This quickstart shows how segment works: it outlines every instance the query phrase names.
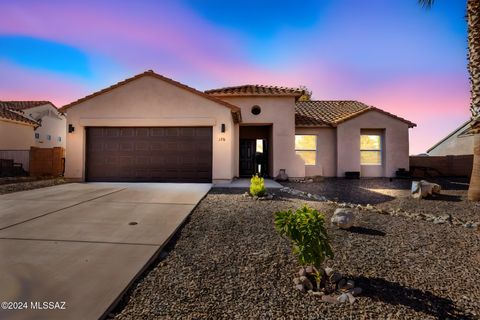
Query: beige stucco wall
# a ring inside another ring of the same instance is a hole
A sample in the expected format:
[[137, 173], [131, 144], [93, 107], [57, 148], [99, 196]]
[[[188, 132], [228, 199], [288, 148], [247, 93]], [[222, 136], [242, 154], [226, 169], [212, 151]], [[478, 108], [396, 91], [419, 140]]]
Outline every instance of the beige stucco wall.
[[34, 138], [34, 127], [30, 125], [19, 122], [6, 121], [0, 120], [0, 150], [30, 150], [30, 147], [35, 145]]
[[459, 137], [456, 135], [451, 137], [435, 148], [428, 153], [429, 155], [434, 156], [460, 155], [473, 155], [474, 136], [472, 135], [463, 136]]
[[[399, 168], [409, 169], [409, 138], [408, 125], [404, 122], [388, 116], [376, 111], [370, 111], [366, 113], [338, 125], [337, 130], [337, 148], [338, 152], [337, 161], [337, 177], [343, 177], [346, 171], [360, 171], [362, 177], [376, 177], [380, 176], [393, 177]], [[363, 129], [375, 129], [384, 130], [383, 167], [363, 166], [360, 165], [360, 131]]]
[[[295, 144], [295, 97], [253, 97], [222, 97], [221, 99], [236, 105], [242, 109], [242, 125], [254, 124], [259, 125], [272, 125], [272, 137], [271, 146], [273, 149], [273, 176], [277, 175], [280, 169], [286, 169], [287, 174], [291, 177], [305, 177], [305, 168], [303, 160], [295, 154], [294, 146]], [[235, 175], [238, 176], [239, 172], [239, 140], [238, 127], [236, 130], [236, 141], [234, 146], [235, 156]], [[255, 105], [261, 106], [261, 113], [258, 115], [252, 115], [251, 108]]]
[[305, 175], [310, 177], [314, 176], [335, 177], [337, 173], [336, 166], [337, 145], [336, 138], [336, 128], [296, 128], [296, 134], [311, 135], [317, 135], [317, 144], [316, 165], [305, 165]]
[[[85, 179], [85, 128], [89, 126], [156, 126], [160, 127], [169, 126], [213, 126], [213, 160], [212, 175], [214, 180], [229, 180], [233, 178], [234, 172], [233, 166], [234, 162], [233, 156], [234, 138], [235, 127], [232, 118], [230, 109], [206, 98], [153, 77], [145, 76], [67, 109], [67, 125], [72, 124], [75, 128], [74, 133], [67, 133], [66, 162], [65, 176], [68, 178]], [[221, 123], [226, 124], [226, 133], [221, 133]]]
[[459, 135], [463, 132], [469, 127], [470, 123], [468, 124], [458, 129], [456, 133], [450, 137], [428, 152], [429, 155], [434, 156], [460, 155], [473, 155], [474, 135]]

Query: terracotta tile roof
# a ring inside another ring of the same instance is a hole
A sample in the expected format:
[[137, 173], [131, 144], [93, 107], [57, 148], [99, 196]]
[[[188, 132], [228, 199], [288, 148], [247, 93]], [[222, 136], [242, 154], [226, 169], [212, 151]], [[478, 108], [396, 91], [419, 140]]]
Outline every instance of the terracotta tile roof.
[[191, 92], [198, 95], [222, 105], [230, 109], [231, 109], [233, 120], [237, 123], [241, 122], [241, 109], [236, 106], [207, 94], [203, 92], [171, 79], [158, 74], [151, 70], [149, 70], [142, 73], [126, 79], [106, 88], [86, 96], [66, 105], [59, 109], [61, 112], [65, 112], [67, 109], [92, 98], [107, 92], [133, 81], [143, 77], [148, 76], [156, 78], [162, 80], [175, 86]]
[[292, 88], [275, 86], [257, 85], [243, 85], [239, 86], [236, 86], [207, 90], [204, 92], [210, 95], [226, 97], [224, 96], [290, 96], [299, 97], [304, 94], [304, 90], [297, 88]]
[[23, 110], [42, 105], [49, 104], [53, 105], [54, 104], [49, 101], [0, 101], [0, 106], [3, 106], [7, 107], [11, 110]]
[[336, 126], [341, 123], [369, 111], [376, 111], [397, 119], [406, 123], [411, 127], [415, 127], [415, 124], [407, 120], [377, 108], [357, 101], [345, 100], [333, 100], [329, 101], [300, 101], [296, 103], [295, 115], [296, 126], [302, 127], [317, 126]]
[[24, 111], [16, 110], [12, 110], [8, 108], [3, 104], [0, 104], [0, 119], [4, 119], [18, 122], [22, 122], [28, 124], [38, 127], [40, 124], [32, 119], [28, 118], [23, 112]]

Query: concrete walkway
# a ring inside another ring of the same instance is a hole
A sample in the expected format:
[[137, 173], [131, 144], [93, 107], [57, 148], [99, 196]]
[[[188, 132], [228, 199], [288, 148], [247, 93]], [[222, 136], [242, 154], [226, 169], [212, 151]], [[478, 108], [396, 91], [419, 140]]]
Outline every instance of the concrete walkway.
[[[230, 182], [223, 182], [214, 184], [215, 189], [216, 188], [247, 188], [247, 190], [250, 186], [250, 179], [245, 178], [241, 178], [239, 179], [235, 179]], [[266, 189], [279, 189], [283, 188], [283, 186], [275, 181], [270, 179], [266, 179], [264, 180]]]
[[[135, 278], [156, 255], [210, 188], [211, 184], [156, 184], [96, 183], [92, 184], [69, 184], [9, 194], [0, 196], [0, 301], [21, 302], [21, 310], [10, 310], [0, 309], [0, 319], [98, 319], [108, 310]], [[44, 302], [59, 303], [44, 306]], [[55, 310], [49, 310], [44, 307], [54, 306]]]

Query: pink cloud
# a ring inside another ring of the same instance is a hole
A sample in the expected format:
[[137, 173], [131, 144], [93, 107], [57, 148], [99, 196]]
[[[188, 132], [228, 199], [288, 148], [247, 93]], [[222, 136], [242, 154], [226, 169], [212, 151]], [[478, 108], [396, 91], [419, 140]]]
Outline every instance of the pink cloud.
[[188, 75], [194, 73], [207, 73], [212, 77], [222, 80], [236, 76], [242, 77], [257, 72], [257, 68], [242, 58], [244, 51], [239, 41], [241, 37], [237, 34], [217, 29], [204, 21], [184, 7], [174, 3], [163, 3], [159, 6], [150, 8], [153, 13], [150, 17], [140, 16], [127, 8], [103, 2], [91, 6], [86, 3], [58, 3], [54, 5], [37, 2], [33, 2], [20, 8], [16, 3], [2, 3], [0, 9], [4, 13], [5, 19], [0, 20], [0, 33], [27, 35], [57, 41], [90, 51], [95, 51], [114, 57], [135, 70], [142, 71], [150, 68], [161, 67], [160, 73]]
[[58, 108], [71, 101], [73, 97], [81, 97], [87, 94], [89, 89], [74, 80], [69, 80], [64, 77], [60, 77], [50, 73], [34, 71], [16, 66], [0, 60], [0, 70], [2, 70], [2, 78], [9, 80], [3, 81], [0, 87], [0, 100], [48, 100], [53, 102]]
[[411, 153], [422, 153], [470, 117], [469, 105], [470, 99], [467, 76], [462, 74], [417, 76], [401, 77], [367, 91], [361, 95], [361, 100], [415, 122], [418, 126], [411, 131]]
[[[49, 4], [41, 1], [4, 2], [0, 4], [2, 15], [0, 22], [0, 34], [11, 34], [24, 35], [56, 41], [76, 47], [93, 57], [99, 55], [116, 62], [108, 66], [98, 61], [92, 63], [96, 74], [109, 74], [102, 83], [97, 83], [96, 89], [100, 89], [124, 78], [151, 68], [160, 73], [201, 89], [219, 86], [252, 83], [292, 86], [306, 85], [313, 90], [315, 99], [356, 99], [409, 119], [419, 125], [411, 131], [412, 153], [421, 153], [469, 117], [468, 107], [469, 103], [468, 83], [465, 74], [416, 75], [402, 76], [402, 71], [389, 75], [378, 70], [355, 70], [354, 65], [346, 61], [349, 55], [325, 56], [325, 52], [338, 50], [338, 45], [323, 34], [332, 29], [326, 26], [300, 39], [296, 31], [286, 38], [279, 39], [279, 50], [286, 51], [286, 58], [274, 67], [254, 63], [246, 49], [244, 37], [234, 31], [220, 28], [203, 19], [187, 7], [173, 1], [166, 1], [136, 4], [132, 2], [125, 4], [118, 1], [72, 2], [63, 1]], [[0, 61], [3, 76], [8, 82], [2, 81], [0, 92], [2, 99], [50, 99], [61, 105], [72, 101], [93, 91], [77, 80], [49, 73], [21, 68]], [[300, 53], [289, 47], [288, 43], [302, 43], [309, 40], [307, 52]], [[352, 44], [336, 33], [331, 34], [340, 43]], [[122, 71], [112, 70], [111, 66], [124, 66]], [[136, 10], [135, 6], [146, 6], [141, 10]], [[361, 60], [364, 65], [374, 62]], [[345, 52], [352, 54], [348, 47]], [[311, 38], [318, 39], [311, 43]]]

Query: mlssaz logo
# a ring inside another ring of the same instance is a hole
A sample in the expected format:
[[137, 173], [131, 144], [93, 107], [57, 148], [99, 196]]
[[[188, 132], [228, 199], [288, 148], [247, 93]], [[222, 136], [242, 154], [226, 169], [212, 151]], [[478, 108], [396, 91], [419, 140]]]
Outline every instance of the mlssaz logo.
[[66, 308], [66, 304], [64, 301], [58, 302], [41, 302], [37, 301], [33, 302], [33, 300], [30, 304], [30, 309], [43, 310], [65, 310]]

